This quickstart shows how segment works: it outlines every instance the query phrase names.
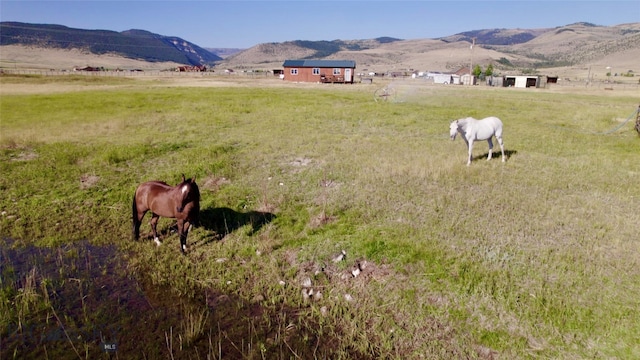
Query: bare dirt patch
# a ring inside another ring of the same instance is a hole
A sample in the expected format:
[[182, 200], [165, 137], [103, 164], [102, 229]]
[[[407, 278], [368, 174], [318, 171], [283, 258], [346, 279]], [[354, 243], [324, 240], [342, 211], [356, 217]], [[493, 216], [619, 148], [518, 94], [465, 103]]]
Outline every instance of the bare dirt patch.
[[13, 161], [30, 161], [38, 158], [38, 154], [32, 150], [27, 149], [25, 150], [20, 152], [15, 156], [10, 159]]
[[232, 182], [228, 179], [224, 177], [214, 176], [209, 176], [201, 181], [201, 185], [198, 186], [204, 189], [214, 192], [218, 191], [223, 185], [226, 185], [231, 183]]
[[322, 212], [322, 213], [315, 216], [310, 219], [309, 223], [309, 227], [313, 229], [316, 229], [333, 222], [337, 220], [337, 217], [328, 215], [324, 212]]
[[100, 177], [95, 175], [86, 174], [81, 176], [80, 181], [80, 188], [81, 190], [85, 190], [93, 187], [100, 181]]

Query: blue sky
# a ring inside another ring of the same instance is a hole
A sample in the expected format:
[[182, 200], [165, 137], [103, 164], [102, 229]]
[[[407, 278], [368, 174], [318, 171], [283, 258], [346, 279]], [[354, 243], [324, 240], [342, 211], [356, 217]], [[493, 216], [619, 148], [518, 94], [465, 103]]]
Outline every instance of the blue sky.
[[493, 28], [538, 28], [555, 27], [582, 21], [607, 26], [640, 21], [640, 0], [608, 1], [557, 1], [549, 0], [527, 1], [356, 1], [352, 0], [332, 1], [239, 1], [145, 1], [141, 0], [117, 1], [88, 0], [62, 1], [1, 0], [0, 5], [0, 20], [62, 25], [74, 28], [122, 31], [132, 29], [140, 29], [163, 35], [180, 37], [202, 47], [229, 47], [246, 48], [262, 43], [296, 40], [337, 40], [368, 39], [385, 36], [407, 39], [436, 38], [466, 31]]

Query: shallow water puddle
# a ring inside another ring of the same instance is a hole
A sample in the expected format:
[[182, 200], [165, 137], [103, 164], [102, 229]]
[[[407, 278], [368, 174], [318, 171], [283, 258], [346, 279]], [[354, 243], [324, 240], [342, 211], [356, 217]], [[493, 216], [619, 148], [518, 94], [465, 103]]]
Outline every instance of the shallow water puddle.
[[169, 333], [182, 313], [181, 307], [194, 306], [171, 295], [170, 291], [162, 292], [161, 298], [153, 298], [160, 295], [159, 291], [146, 292], [142, 283], [128, 273], [126, 259], [115, 246], [97, 246], [84, 241], [55, 248], [48, 248], [31, 246], [14, 248], [11, 240], [3, 240], [0, 251], [0, 269], [2, 289], [11, 301], [12, 315], [5, 321], [0, 352], [0, 358], [65, 358], [69, 357], [94, 358], [102, 356], [108, 357], [115, 353], [137, 357], [165, 357], [170, 347], [159, 346], [172, 339], [163, 337], [165, 330]]

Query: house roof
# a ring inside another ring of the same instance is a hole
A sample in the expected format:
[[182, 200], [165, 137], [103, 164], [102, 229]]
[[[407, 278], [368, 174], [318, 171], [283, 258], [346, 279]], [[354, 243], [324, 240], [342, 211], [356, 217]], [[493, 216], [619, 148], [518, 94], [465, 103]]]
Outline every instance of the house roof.
[[470, 70], [468, 66], [464, 67], [462, 67], [455, 72], [453, 74], [460, 75], [470, 74]]
[[356, 63], [352, 60], [285, 60], [283, 67], [307, 67], [330, 68], [356, 68]]

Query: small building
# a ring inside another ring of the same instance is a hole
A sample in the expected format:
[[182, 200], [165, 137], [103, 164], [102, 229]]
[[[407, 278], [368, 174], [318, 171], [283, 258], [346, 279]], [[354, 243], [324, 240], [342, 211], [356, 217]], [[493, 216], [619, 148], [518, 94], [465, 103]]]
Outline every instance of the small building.
[[299, 82], [334, 83], [354, 83], [356, 62], [352, 60], [286, 60], [283, 65], [284, 69], [283, 76], [283, 80], [288, 81]]
[[433, 79], [433, 83], [436, 84], [460, 84], [460, 76], [455, 74], [445, 73], [429, 73], [428, 72], [427, 77]]
[[476, 85], [476, 77], [472, 75], [467, 73], [468, 74], [461, 75], [461, 83], [464, 85]]
[[486, 77], [486, 85], [490, 86], [499, 87], [504, 87], [507, 85], [504, 85], [505, 79], [503, 76], [490, 76]]
[[528, 88], [532, 87], [536, 88], [544, 86], [541, 82], [539, 76], [531, 75], [533, 76], [505, 76], [504, 86], [509, 87], [524, 88]]
[[74, 71], [86, 71], [91, 72], [102, 71], [106, 70], [102, 67], [95, 67], [87, 66], [82, 68], [78, 67], [74, 67]]

